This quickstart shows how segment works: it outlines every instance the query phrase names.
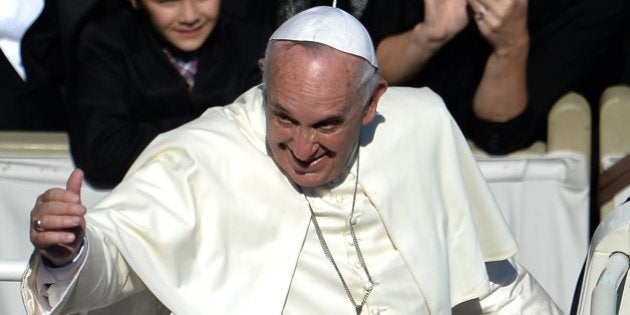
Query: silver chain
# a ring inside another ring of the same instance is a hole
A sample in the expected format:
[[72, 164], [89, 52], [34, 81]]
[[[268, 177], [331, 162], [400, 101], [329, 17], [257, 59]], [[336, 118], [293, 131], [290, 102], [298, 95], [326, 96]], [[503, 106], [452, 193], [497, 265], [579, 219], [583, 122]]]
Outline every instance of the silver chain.
[[358, 187], [359, 165], [359, 155], [357, 151], [357, 161], [354, 192], [352, 202], [352, 206], [348, 223], [350, 228], [351, 235], [353, 240], [353, 244], [357, 253], [358, 258], [362, 268], [369, 282], [369, 287], [364, 291], [366, 291], [362, 299], [360, 304], [357, 304], [349, 289], [349, 288], [339, 269], [325, 240], [312, 207], [307, 197], [305, 196], [311, 215], [311, 220], [314, 226], [321, 246], [326, 256], [333, 266], [341, 282], [350, 301], [355, 308], [357, 315], [361, 314], [362, 309], [366, 302], [373, 288], [374, 283], [365, 263], [362, 252], [359, 246], [353, 226], [352, 221], [351, 222], [355, 208], [356, 196]]

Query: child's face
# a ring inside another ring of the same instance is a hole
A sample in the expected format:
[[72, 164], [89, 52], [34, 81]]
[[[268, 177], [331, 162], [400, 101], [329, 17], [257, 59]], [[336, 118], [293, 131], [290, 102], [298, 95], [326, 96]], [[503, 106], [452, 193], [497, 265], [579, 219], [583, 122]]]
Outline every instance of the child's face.
[[153, 26], [160, 35], [173, 46], [178, 49], [185, 52], [191, 52], [199, 49], [214, 29], [219, 16], [220, 0], [130, 0], [134, 8], [144, 8], [152, 21]]

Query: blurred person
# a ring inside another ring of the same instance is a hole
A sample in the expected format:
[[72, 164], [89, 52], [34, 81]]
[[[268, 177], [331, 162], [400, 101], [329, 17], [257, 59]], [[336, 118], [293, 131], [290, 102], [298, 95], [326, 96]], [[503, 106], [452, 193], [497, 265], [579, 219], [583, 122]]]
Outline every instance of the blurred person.
[[623, 0], [561, 0], [553, 1], [531, 0], [403, 0], [398, 1], [370, 0], [361, 19], [372, 36], [377, 49], [381, 73], [391, 85], [428, 86], [444, 98], [449, 109], [467, 137], [489, 154], [506, 154], [526, 147], [538, 140], [546, 139], [547, 115], [552, 105], [563, 95], [570, 91], [599, 95], [608, 75], [601, 69], [616, 41], [620, 39], [623, 28], [621, 23], [628, 14], [629, 1]]
[[130, 5], [87, 25], [80, 38], [78, 46], [76, 80], [71, 89], [69, 133], [72, 155], [76, 165], [85, 171], [87, 182], [98, 188], [111, 188], [119, 182], [140, 152], [159, 134], [177, 127], [197, 117], [207, 108], [228, 104], [244, 91], [260, 82], [261, 76], [257, 63], [262, 56], [269, 29], [264, 26], [233, 19], [220, 14], [221, 0], [129, 0]]

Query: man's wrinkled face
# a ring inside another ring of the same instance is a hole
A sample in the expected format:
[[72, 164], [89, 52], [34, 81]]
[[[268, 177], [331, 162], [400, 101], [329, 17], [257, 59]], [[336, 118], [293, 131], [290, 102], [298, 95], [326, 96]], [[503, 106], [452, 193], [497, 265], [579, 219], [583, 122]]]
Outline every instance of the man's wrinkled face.
[[359, 77], [357, 62], [357, 57], [333, 50], [317, 55], [298, 45], [281, 45], [272, 54], [271, 68], [266, 84], [265, 105], [267, 124], [267, 142], [275, 162], [294, 183], [302, 187], [315, 187], [332, 181], [341, 175], [357, 143], [362, 125], [370, 123], [374, 116], [376, 104], [372, 104], [369, 97], [358, 95], [357, 84]]
[[184, 52], [191, 52], [199, 49], [214, 29], [217, 23], [219, 16], [220, 0], [131, 0], [131, 4], [136, 8], [143, 8], [147, 13], [150, 18], [154, 28], [167, 42], [176, 48]]

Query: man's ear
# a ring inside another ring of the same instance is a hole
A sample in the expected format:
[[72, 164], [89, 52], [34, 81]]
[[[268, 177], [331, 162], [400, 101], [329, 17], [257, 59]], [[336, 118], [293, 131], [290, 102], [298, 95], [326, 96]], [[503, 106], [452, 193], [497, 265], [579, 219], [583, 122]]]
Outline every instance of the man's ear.
[[258, 65], [260, 70], [262, 71], [260, 72], [264, 72], [264, 58], [260, 58], [258, 61]]
[[129, 0], [129, 1], [131, 5], [134, 9], [139, 9], [139, 8], [137, 0]]
[[379, 83], [372, 96], [368, 103], [365, 105], [362, 122], [363, 125], [367, 125], [370, 124], [376, 115], [377, 111], [377, 106], [381, 96], [384, 94], [388, 86], [385, 80], [381, 78]]

